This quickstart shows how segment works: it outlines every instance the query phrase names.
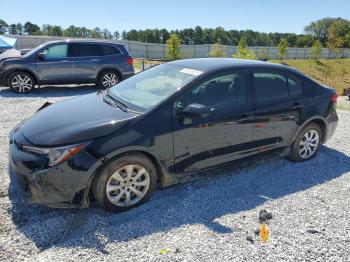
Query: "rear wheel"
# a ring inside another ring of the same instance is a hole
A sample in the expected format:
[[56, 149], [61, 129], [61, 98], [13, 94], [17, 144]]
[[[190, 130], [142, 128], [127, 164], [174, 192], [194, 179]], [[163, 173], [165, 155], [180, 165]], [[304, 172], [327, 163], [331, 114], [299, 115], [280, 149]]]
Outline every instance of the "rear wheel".
[[109, 88], [115, 85], [120, 82], [119, 75], [114, 71], [104, 71], [106, 72], [102, 72], [99, 78], [99, 83], [98, 81], [99, 87], [104, 89]]
[[34, 79], [29, 73], [20, 71], [19, 72], [15, 72], [11, 74], [8, 80], [9, 87], [14, 91], [18, 93], [27, 93], [31, 92], [34, 88], [35, 87], [35, 83]]
[[322, 131], [320, 127], [315, 123], [311, 123], [304, 127], [298, 135], [293, 144], [291, 148], [291, 153], [289, 157], [292, 161], [301, 162], [301, 161], [305, 161], [314, 157], [321, 143], [322, 135]]
[[147, 201], [156, 188], [157, 180], [156, 170], [152, 162], [146, 157], [141, 154], [129, 154], [114, 160], [106, 165], [104, 169], [100, 172], [94, 180], [93, 187], [93, 194], [97, 202], [108, 211], [116, 212], [123, 211], [136, 207]]

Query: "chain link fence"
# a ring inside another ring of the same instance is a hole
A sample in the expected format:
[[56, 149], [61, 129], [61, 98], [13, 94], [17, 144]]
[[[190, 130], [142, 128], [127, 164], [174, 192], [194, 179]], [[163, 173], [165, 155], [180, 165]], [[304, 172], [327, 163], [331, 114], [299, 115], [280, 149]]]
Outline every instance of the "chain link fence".
[[[147, 43], [123, 40], [111, 40], [120, 43], [125, 44], [133, 57], [155, 60], [164, 60], [166, 56], [166, 45], [164, 44]], [[17, 39], [17, 49], [31, 49], [43, 43], [54, 40], [73, 39], [73, 38], [42, 36], [12, 35], [8, 37], [13, 37]], [[213, 45], [207, 44], [202, 45], [182, 45], [181, 50], [184, 58], [199, 58], [208, 57], [210, 51]], [[278, 52], [277, 47], [251, 46], [247, 48], [254, 51], [258, 58], [278, 59]], [[289, 47], [286, 58], [291, 59], [306, 59], [311, 57], [311, 48], [303, 48]], [[320, 57], [328, 59], [333, 58], [350, 58], [350, 49], [344, 48], [339, 50], [337, 54], [326, 48], [322, 48]], [[222, 45], [227, 57], [230, 57], [237, 52], [237, 46], [226, 46]], [[96, 40], [107, 41], [104, 39], [92, 39]]]

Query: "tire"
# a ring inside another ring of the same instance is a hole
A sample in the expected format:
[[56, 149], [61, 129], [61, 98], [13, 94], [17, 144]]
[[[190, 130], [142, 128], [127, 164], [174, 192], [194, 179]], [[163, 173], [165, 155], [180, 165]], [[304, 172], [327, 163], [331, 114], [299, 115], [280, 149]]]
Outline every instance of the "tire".
[[32, 75], [26, 72], [22, 71], [18, 71], [11, 74], [8, 79], [8, 84], [11, 89], [15, 92], [18, 93], [22, 93], [22, 94], [31, 92], [34, 89], [35, 85], [35, 80], [32, 76]]
[[105, 71], [100, 74], [98, 82], [98, 86], [102, 89], [110, 88], [120, 82], [120, 78], [117, 72], [116, 71], [108, 70], [109, 71]]
[[299, 133], [296, 138], [291, 147], [291, 151], [289, 159], [295, 162], [302, 162], [313, 158], [316, 154], [322, 141], [322, 131], [319, 125], [315, 123], [310, 123], [303, 128]]
[[117, 158], [107, 163], [102, 170], [98, 173], [94, 179], [92, 187], [93, 195], [98, 204], [106, 210], [113, 212], [122, 212], [138, 206], [146, 202], [155, 190], [157, 183], [157, 172], [151, 160], [142, 154], [137, 153], [133, 154], [127, 154]]

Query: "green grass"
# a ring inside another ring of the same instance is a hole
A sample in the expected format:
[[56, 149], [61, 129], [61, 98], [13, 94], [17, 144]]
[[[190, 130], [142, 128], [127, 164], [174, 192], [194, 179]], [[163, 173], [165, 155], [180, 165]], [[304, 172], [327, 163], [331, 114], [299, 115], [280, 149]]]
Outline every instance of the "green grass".
[[[350, 59], [349, 58], [345, 59], [321, 59], [317, 61], [315, 60], [304, 59], [292, 60], [284, 60], [283, 63], [284, 64], [294, 67], [298, 69], [307, 75], [324, 84], [328, 86], [334, 87], [339, 95], [343, 94], [344, 88], [350, 87]], [[278, 63], [282, 63], [282, 60], [270, 60], [270, 62]]]
[[340, 109], [350, 111], [350, 102], [348, 98], [346, 97], [339, 97], [338, 100], [337, 105], [337, 109]]

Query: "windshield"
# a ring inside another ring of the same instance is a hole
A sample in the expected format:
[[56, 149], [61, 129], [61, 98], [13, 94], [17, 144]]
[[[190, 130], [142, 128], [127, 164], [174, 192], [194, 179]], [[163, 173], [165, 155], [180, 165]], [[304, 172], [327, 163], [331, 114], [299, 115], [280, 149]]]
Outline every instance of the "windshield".
[[44, 46], [46, 44], [42, 44], [38, 46], [22, 56], [27, 57], [28, 57], [34, 54]]
[[109, 94], [124, 103], [129, 107], [133, 108], [138, 111], [145, 111], [156, 105], [173, 93], [178, 89], [192, 80], [202, 73], [201, 71], [168, 64], [163, 64], [149, 69], [123, 81], [120, 83], [114, 86], [109, 90]]

